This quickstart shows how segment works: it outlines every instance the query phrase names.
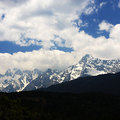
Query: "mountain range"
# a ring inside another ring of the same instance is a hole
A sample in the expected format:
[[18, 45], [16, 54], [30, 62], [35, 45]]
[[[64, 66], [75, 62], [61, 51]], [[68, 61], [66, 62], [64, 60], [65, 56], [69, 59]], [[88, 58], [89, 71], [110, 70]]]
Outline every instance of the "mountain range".
[[69, 67], [62, 71], [55, 70], [49, 69], [47, 71], [43, 72], [37, 69], [32, 70], [34, 71], [26, 70], [21, 70], [16, 68], [12, 69], [8, 69], [5, 74], [0, 74], [0, 91], [5, 92], [18, 92], [22, 91], [35, 90], [41, 88], [46, 88], [52, 85], [53, 85], [76, 79], [80, 77], [92, 76], [96, 76], [102, 74], [115, 73], [120, 72], [120, 59], [114, 60], [103, 60], [98, 58], [94, 58], [94, 57], [88, 54], [81, 58], [81, 59], [78, 63]]

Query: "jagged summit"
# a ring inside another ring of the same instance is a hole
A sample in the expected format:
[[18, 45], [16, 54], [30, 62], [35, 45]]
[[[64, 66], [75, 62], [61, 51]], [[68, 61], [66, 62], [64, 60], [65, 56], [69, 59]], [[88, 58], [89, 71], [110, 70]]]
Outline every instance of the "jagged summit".
[[89, 59], [93, 58], [93, 56], [89, 54], [86, 54], [85, 57], [84, 55], [80, 61], [85, 61]]

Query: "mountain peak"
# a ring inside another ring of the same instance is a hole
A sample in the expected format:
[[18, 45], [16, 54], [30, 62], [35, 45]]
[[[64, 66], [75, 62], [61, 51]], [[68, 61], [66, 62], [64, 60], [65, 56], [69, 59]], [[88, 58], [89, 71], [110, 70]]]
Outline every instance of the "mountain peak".
[[94, 59], [93, 58], [90, 54], [86, 54], [85, 57], [84, 55], [80, 61], [80, 62], [83, 61], [81, 62], [86, 62], [90, 59]]
[[48, 68], [46, 71], [46, 72], [51, 73], [52, 71], [52, 69]]
[[7, 76], [12, 76], [12, 72], [11, 69], [8, 69], [5, 74]]
[[93, 57], [93, 56], [89, 54], [85, 54], [87, 55], [83, 56], [83, 58], [89, 58]]

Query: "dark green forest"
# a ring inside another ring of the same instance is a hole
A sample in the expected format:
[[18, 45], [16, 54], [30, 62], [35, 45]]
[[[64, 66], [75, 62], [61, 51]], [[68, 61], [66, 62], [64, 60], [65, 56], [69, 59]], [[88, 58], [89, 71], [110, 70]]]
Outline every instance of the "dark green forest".
[[0, 120], [120, 120], [120, 96], [117, 96], [109, 94], [99, 93], [83, 93], [79, 94], [65, 93], [56, 93], [46, 92], [33, 91], [29, 92], [11, 93], [0, 93]]
[[120, 73], [115, 73], [117, 74], [98, 75], [100, 76], [78, 78], [78, 79], [49, 87], [50, 88], [43, 89], [39, 89], [35, 91], [30, 91], [14, 93], [0, 93], [0, 120], [120, 120], [120, 86], [119, 88], [120, 82]]

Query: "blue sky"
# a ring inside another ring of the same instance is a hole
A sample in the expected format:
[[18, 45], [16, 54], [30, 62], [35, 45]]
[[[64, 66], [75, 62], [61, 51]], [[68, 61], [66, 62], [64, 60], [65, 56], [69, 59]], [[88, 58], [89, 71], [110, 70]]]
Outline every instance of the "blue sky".
[[[119, 47], [120, 49], [120, 35], [119, 37], [120, 29], [120, 0], [65, 0], [62, 2], [59, 0], [0, 0], [0, 61], [1, 66], [0, 70], [1, 73], [3, 68], [5, 70], [9, 68], [17, 67], [23, 69], [33, 69], [38, 68], [44, 70], [48, 68], [54, 68], [63, 69], [72, 64], [78, 61], [83, 56], [86, 54], [90, 54], [96, 57], [104, 59], [115, 59], [120, 58]], [[12, 61], [11, 65], [7, 64], [10, 61]]]
[[25, 46], [21, 46], [16, 44], [12, 42], [6, 41], [1, 41], [0, 44], [0, 52], [3, 53], [8, 53], [12, 54], [18, 52], [24, 52], [28, 51], [29, 53], [29, 51], [38, 50], [42, 47], [40, 46], [35, 45]]
[[[88, 4], [88, 7], [95, 7], [93, 11], [89, 14], [83, 13], [78, 17], [80, 18], [74, 21], [76, 22], [78, 29], [79, 27], [79, 31], [85, 31], [85, 33], [86, 33], [93, 36], [93, 37], [106, 36], [104, 37], [109, 38], [109, 33], [106, 31], [99, 31], [99, 25], [103, 20], [111, 24], [115, 25], [120, 23], [120, 7], [119, 9], [118, 4], [119, 0], [94, 0], [96, 1], [92, 4]], [[3, 42], [1, 39], [0, 46], [0, 52], [3, 53], [9, 53], [13, 54], [13, 53], [21, 51], [22, 52], [26, 52], [40, 49], [43, 46], [39, 45], [33, 44], [21, 46], [22, 45], [17, 44], [13, 41], [8, 41], [3, 39]], [[70, 52], [74, 50], [70, 47], [71, 48], [66, 47], [62, 47], [58, 45], [54, 42], [54, 46], [53, 46], [50, 48], [51, 50], [56, 49], [67, 52]], [[1, 16], [1, 21], [3, 21], [4, 20], [6, 16], [5, 13], [2, 13]], [[79, 26], [79, 20], [82, 20], [82, 25], [80, 24]], [[100, 7], [101, 2], [102, 3], [104, 3], [103, 6]], [[26, 41], [28, 40], [27, 38]]]
[[[97, 0], [99, 1], [95, 1], [95, 7], [99, 9], [97, 10], [99, 11], [95, 12], [96, 8], [91, 14], [87, 15], [83, 13], [80, 17], [80, 19], [85, 23], [83, 24], [87, 23], [89, 25], [85, 27], [86, 26], [81, 27], [80, 25], [80, 30], [84, 30], [87, 33], [93, 36], [94, 37], [98, 37], [102, 35], [106, 37], [110, 36], [108, 35], [110, 34], [105, 31], [101, 31], [100, 33], [99, 29], [99, 25], [103, 20], [114, 25], [119, 24], [120, 22], [120, 7], [119, 9], [118, 4], [119, 0]], [[105, 4], [100, 8], [99, 8], [101, 3], [104, 2]]]

